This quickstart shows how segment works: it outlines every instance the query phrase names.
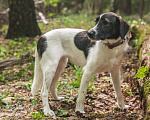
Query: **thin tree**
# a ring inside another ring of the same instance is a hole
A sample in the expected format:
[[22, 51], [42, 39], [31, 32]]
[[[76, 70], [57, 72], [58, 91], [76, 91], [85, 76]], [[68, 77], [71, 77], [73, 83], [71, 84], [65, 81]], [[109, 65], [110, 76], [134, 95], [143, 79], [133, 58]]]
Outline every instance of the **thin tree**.
[[121, 14], [130, 15], [132, 11], [131, 7], [132, 8], [131, 0], [120, 0], [119, 3], [119, 9]]
[[8, 31], [6, 37], [7, 39], [11, 38], [22, 37], [35, 37], [37, 35], [41, 35], [41, 32], [37, 23], [35, 12], [35, 10], [34, 1], [32, 0], [8, 0], [10, 10], [9, 13], [9, 26]]
[[142, 20], [143, 16], [143, 12], [144, 4], [144, 0], [140, 0], [140, 17]]
[[115, 12], [116, 13], [118, 9], [119, 4], [119, 0], [111, 0], [111, 6], [110, 10], [111, 12]]

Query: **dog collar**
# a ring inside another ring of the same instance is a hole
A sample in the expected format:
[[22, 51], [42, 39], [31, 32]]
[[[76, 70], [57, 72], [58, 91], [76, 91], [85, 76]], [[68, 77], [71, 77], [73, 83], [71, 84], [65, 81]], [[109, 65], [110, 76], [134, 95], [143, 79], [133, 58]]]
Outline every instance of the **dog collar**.
[[109, 49], [112, 49], [124, 43], [125, 40], [124, 40], [120, 38], [117, 42], [113, 43], [106, 42], [108, 43], [104, 42], [103, 43], [107, 46], [108, 46]]
[[129, 40], [132, 36], [130, 31], [129, 30], [125, 37], [125, 39], [123, 39], [120, 37], [116, 40], [118, 41], [114, 43], [113, 41], [115, 40], [108, 40], [108, 39], [105, 41], [102, 42], [107, 46], [108, 46], [109, 49], [112, 49], [122, 44], [126, 41], [130, 41]]

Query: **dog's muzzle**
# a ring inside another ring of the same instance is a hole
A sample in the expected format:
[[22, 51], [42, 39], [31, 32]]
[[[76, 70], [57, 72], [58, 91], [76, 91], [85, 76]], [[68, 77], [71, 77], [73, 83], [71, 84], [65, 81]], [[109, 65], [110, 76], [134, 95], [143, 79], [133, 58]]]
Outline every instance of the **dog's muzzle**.
[[104, 40], [104, 38], [103, 38], [99, 35], [97, 34], [95, 30], [91, 29], [87, 32], [88, 37], [92, 40]]
[[87, 35], [88, 33], [88, 35], [91, 39], [94, 38], [94, 37], [96, 33], [94, 30], [89, 30], [91, 31], [88, 31]]

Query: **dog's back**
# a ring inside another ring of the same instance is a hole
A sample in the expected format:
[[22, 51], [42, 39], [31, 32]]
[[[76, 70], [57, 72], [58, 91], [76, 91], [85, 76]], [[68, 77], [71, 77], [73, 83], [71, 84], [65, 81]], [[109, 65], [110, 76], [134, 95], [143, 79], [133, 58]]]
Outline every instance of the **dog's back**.
[[44, 110], [44, 114], [47, 116], [55, 116], [54, 112], [50, 108], [48, 100], [48, 95], [49, 91], [55, 100], [59, 100], [64, 97], [57, 97], [57, 90], [56, 88], [58, 79], [61, 74], [67, 63], [68, 57], [72, 61], [77, 65], [83, 67], [83, 74], [82, 78], [76, 107], [76, 111], [79, 111], [80, 113], [84, 113], [84, 105], [83, 105], [87, 91], [88, 85], [93, 74], [97, 72], [99, 73], [103, 71], [110, 71], [114, 85], [118, 102], [119, 107], [122, 109], [129, 107], [128, 105], [125, 105], [123, 99], [121, 91], [120, 78], [120, 72], [121, 60], [128, 45], [128, 37], [129, 25], [117, 15], [113, 13], [106, 13], [99, 16], [96, 20], [96, 25], [88, 31], [80, 29], [74, 29], [66, 28], [53, 30], [43, 35], [39, 40], [37, 45], [35, 63], [35, 69], [34, 80], [32, 85], [31, 92], [34, 95], [41, 85], [42, 88], [41, 92]]

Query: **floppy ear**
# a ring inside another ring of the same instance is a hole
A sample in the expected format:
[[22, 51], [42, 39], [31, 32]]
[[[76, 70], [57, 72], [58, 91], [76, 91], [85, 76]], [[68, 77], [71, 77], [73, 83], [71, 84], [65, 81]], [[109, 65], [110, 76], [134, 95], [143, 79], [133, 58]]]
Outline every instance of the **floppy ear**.
[[119, 18], [120, 24], [120, 35], [122, 39], [125, 39], [125, 36], [129, 30], [130, 26], [121, 18]]
[[97, 24], [100, 18], [100, 16], [98, 16], [95, 20], [95, 24]]

